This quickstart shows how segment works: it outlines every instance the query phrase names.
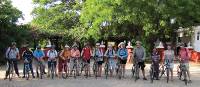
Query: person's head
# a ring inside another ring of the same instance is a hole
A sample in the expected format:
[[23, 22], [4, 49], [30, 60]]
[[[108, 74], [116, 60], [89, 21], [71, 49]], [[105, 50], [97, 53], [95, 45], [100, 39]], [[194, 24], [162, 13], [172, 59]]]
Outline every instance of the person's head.
[[157, 49], [155, 48], [153, 48], [153, 53], [156, 53], [157, 51]]
[[11, 44], [11, 48], [16, 48], [16, 42], [12, 42]]
[[171, 50], [171, 46], [169, 44], [167, 47], [167, 50]]
[[100, 48], [100, 43], [96, 43], [96, 48]]
[[113, 47], [110, 43], [108, 46], [108, 49], [112, 49]]
[[140, 41], [136, 41], [136, 45], [137, 47], [141, 47], [141, 42]]
[[123, 42], [120, 43], [120, 48], [125, 48], [125, 43]]
[[70, 48], [66, 43], [65, 48], [65, 50], [69, 50]]
[[41, 50], [41, 46], [37, 46], [37, 48], [36, 46], [37, 50]]
[[52, 45], [51, 48], [51, 50], [55, 50], [55, 45]]

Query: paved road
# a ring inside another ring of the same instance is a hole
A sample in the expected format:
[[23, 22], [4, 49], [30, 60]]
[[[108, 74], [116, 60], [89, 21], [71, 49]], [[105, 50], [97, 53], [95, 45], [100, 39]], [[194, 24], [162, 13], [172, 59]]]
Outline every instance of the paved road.
[[[131, 78], [131, 74], [130, 69], [132, 65], [131, 64], [127, 64], [127, 72], [125, 78], [120, 80], [116, 78], [110, 78], [106, 79], [103, 77], [96, 79], [93, 77], [87, 78], [87, 79], [82, 76], [75, 79], [72, 77], [71, 77], [67, 79], [59, 79], [57, 78], [53, 80], [49, 79], [51, 78], [39, 79], [32, 79], [28, 81], [25, 80], [21, 78], [16, 78], [12, 81], [11, 82], [7, 80], [3, 80], [4, 75], [5, 71], [5, 67], [1, 68], [0, 73], [0, 87], [200, 87], [200, 64], [196, 64], [192, 63], [190, 69], [191, 69], [192, 79], [192, 84], [190, 84], [187, 86], [185, 86], [183, 82], [179, 80], [178, 79], [175, 75], [174, 80], [173, 82], [170, 81], [167, 85], [165, 77], [164, 79], [163, 77], [162, 79], [158, 81], [154, 81], [154, 82], [152, 85], [149, 80], [145, 81], [144, 81], [141, 79], [136, 82]], [[149, 67], [149, 63], [146, 68], [146, 72], [149, 72], [148, 71]], [[174, 73], [176, 76], [176, 71], [174, 68]], [[20, 72], [22, 72], [21, 67], [20, 65]], [[147, 73], [147, 77], [148, 77], [148, 73]]]

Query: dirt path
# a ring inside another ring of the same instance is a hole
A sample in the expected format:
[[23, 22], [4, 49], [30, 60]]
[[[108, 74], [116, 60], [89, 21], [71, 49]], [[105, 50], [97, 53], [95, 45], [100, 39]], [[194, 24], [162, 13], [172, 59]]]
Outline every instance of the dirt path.
[[[184, 83], [181, 81], [175, 76], [174, 77], [174, 81], [172, 82], [170, 81], [167, 85], [165, 77], [164, 79], [163, 77], [162, 79], [158, 81], [154, 81], [154, 82], [152, 85], [149, 80], [145, 81], [144, 81], [141, 79], [136, 82], [131, 78], [131, 74], [130, 70], [132, 65], [131, 64], [127, 64], [127, 72], [125, 78], [124, 78], [120, 80], [116, 78], [111, 78], [105, 79], [105, 77], [98, 78], [96, 79], [93, 77], [87, 78], [87, 79], [83, 76], [78, 77], [77, 79], [72, 78], [74, 77], [70, 77], [67, 79], [59, 79], [57, 78], [53, 80], [49, 79], [51, 78], [39, 79], [32, 79], [32, 78], [28, 81], [24, 80], [26, 79], [18, 78], [14, 78], [13, 81], [3, 80], [3, 79], [5, 72], [5, 67], [2, 68], [0, 72], [0, 87], [185, 87]], [[200, 64], [196, 64], [192, 63], [190, 68], [192, 76], [192, 84], [189, 84], [188, 87], [200, 87]], [[149, 64], [147, 64], [146, 71], [147, 76], [148, 78], [148, 74]], [[20, 65], [20, 73], [22, 73], [22, 65]], [[176, 69], [174, 69], [174, 73], [176, 76]]]

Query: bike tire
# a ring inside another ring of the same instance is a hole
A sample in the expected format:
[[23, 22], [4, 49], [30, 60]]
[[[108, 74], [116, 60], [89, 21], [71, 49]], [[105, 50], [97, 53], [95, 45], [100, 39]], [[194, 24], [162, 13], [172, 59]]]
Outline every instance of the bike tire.
[[135, 70], [135, 82], [138, 80], [139, 76], [139, 67], [140, 66], [136, 65]]
[[132, 66], [132, 71], [131, 69], [132, 73], [132, 78], [133, 78], [135, 73], [134, 66]]
[[150, 78], [152, 80], [150, 80], [152, 84], [153, 82], [154, 77], [153, 79], [154, 76], [153, 72], [154, 72], [152, 68], [150, 70]]
[[54, 79], [54, 66], [55, 65], [51, 64], [51, 79]]
[[186, 86], [188, 83], [186, 72], [186, 71], [183, 72], [184, 76], [184, 82]]
[[12, 81], [13, 73], [14, 75], [13, 71], [14, 69], [13, 68], [13, 64], [10, 65], [9, 76], [9, 81]]
[[167, 84], [169, 81], [169, 69], [167, 69]]
[[105, 69], [105, 75], [107, 80], [108, 76], [108, 70], [109, 72], [108, 68], [109, 68], [107, 63], [106, 62]]

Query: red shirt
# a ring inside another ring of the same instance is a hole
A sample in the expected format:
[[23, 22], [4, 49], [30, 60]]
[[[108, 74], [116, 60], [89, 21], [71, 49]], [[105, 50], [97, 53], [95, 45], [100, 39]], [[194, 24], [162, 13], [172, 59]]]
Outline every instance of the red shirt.
[[88, 60], [90, 59], [91, 55], [91, 49], [87, 47], [85, 48], [83, 48], [83, 59]]

